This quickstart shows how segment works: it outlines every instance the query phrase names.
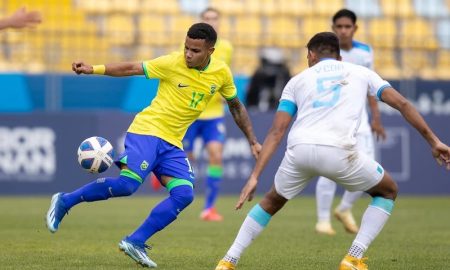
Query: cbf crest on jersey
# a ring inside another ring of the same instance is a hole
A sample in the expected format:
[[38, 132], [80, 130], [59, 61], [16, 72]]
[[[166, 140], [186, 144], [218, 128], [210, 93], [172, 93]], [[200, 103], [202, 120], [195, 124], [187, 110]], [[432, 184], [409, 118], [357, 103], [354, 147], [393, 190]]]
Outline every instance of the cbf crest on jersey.
[[214, 84], [212, 84], [210, 88], [210, 94], [214, 94], [216, 91], [217, 86]]

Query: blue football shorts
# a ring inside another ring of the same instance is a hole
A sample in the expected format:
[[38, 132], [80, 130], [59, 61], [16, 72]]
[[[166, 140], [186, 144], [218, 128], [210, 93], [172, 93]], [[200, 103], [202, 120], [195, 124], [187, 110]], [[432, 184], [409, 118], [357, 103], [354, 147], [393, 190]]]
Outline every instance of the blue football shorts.
[[127, 132], [125, 139], [125, 151], [115, 161], [116, 165], [120, 167], [120, 163], [126, 164], [131, 171], [139, 175], [144, 180], [152, 171], [159, 180], [162, 175], [187, 180], [194, 184], [195, 178], [194, 173], [185, 152], [181, 149], [157, 137], [149, 135], [143, 135]]
[[196, 120], [188, 129], [183, 140], [183, 145], [186, 152], [193, 152], [193, 146], [194, 142], [197, 137], [201, 137], [205, 145], [213, 141], [219, 142], [223, 144], [225, 140], [225, 135], [226, 131], [225, 127], [224, 118], [220, 116], [220, 118], [209, 119], [205, 120]]

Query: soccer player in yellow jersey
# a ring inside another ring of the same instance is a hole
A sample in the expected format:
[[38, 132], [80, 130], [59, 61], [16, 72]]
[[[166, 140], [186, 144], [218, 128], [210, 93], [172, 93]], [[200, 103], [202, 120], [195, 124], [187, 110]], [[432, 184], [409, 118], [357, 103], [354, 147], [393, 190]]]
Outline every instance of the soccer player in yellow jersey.
[[128, 130], [125, 140], [125, 151], [115, 163], [122, 169], [117, 178], [100, 178], [70, 193], [57, 193], [53, 195], [46, 219], [48, 229], [53, 233], [57, 231], [60, 223], [67, 212], [78, 203], [105, 200], [112, 197], [129, 196], [137, 190], [149, 173], [153, 172], [171, 194], [153, 209], [148, 217], [137, 230], [123, 239], [119, 244], [120, 249], [138, 263], [146, 267], [156, 267], [156, 263], [150, 259], [145, 249], [149, 247], [144, 243], [157, 232], [163, 229], [177, 218], [178, 214], [193, 201], [194, 174], [182, 146], [182, 139], [189, 125], [199, 116], [213, 96], [219, 94], [225, 98], [235, 121], [247, 138], [254, 156], [256, 157], [261, 147], [254, 134], [247, 112], [236, 96], [236, 90], [230, 69], [224, 62], [211, 57], [217, 37], [215, 30], [209, 24], [199, 23], [191, 26], [187, 32], [184, 53], [178, 52], [148, 61], [99, 65], [89, 65], [82, 62], [74, 62], [71, 67], [76, 74], [101, 74], [118, 77], [123, 76], [144, 75], [148, 78], [159, 78], [160, 82], [157, 94], [151, 104], [136, 115]]
[[[194, 161], [193, 148], [194, 141], [197, 137], [201, 137], [203, 142], [207, 149], [208, 157], [208, 163], [205, 196], [205, 201], [204, 208], [200, 216], [201, 219], [207, 221], [222, 221], [223, 217], [217, 212], [214, 206], [218, 196], [219, 188], [223, 173], [222, 163], [223, 145], [225, 138], [224, 107], [223, 98], [219, 95], [215, 95], [208, 104], [206, 108], [195, 122], [189, 127], [183, 140], [184, 149], [187, 153], [190, 160]], [[221, 60], [230, 66], [232, 53], [232, 44], [227, 40], [218, 38], [213, 56]], [[202, 22], [210, 24], [218, 33], [220, 15], [219, 10], [209, 7], [200, 14]]]

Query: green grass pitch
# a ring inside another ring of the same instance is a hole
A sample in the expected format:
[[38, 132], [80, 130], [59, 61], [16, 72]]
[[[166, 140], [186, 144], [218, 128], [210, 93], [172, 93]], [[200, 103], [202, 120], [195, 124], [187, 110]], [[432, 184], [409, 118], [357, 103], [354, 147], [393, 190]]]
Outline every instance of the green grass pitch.
[[[152, 195], [114, 199], [102, 202], [81, 204], [73, 209], [65, 219], [56, 234], [50, 234], [45, 227], [44, 219], [51, 197], [0, 197], [0, 269], [141, 269], [133, 261], [118, 251], [117, 244], [122, 237], [131, 232], [146, 218], [150, 210], [161, 198]], [[378, 238], [374, 242], [367, 253], [369, 268], [375, 270], [450, 269], [450, 197], [403, 197], [399, 196], [395, 206], [393, 215]], [[314, 234], [315, 216], [315, 201], [313, 197], [299, 197], [289, 202], [282, 211], [275, 216], [264, 232], [254, 242], [244, 254], [238, 266], [238, 270], [271, 269], [325, 269], [337, 269], [338, 263], [345, 254], [355, 236], [346, 233], [337, 221], [333, 220], [334, 226], [338, 233], [335, 237], [321, 236]], [[225, 221], [221, 223], [202, 223], [198, 218], [204, 198], [199, 197], [173, 224], [150, 239], [148, 243], [154, 245], [150, 255], [158, 264], [158, 269], [185, 270], [214, 269], [217, 262], [226, 252], [233, 240], [247, 212], [255, 202], [247, 203], [244, 210], [238, 211], [233, 210], [237, 197], [223, 197], [219, 199], [218, 210], [225, 215]], [[357, 203], [354, 209], [355, 216], [359, 220], [370, 199], [365, 197]]]

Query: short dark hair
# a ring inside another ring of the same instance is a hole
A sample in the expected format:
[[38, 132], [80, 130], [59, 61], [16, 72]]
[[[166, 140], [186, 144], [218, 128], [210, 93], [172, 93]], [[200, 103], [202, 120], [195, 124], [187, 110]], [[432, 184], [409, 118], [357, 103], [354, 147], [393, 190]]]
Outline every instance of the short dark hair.
[[207, 7], [207, 8], [203, 10], [200, 14], [201, 19], [205, 14], [206, 13], [212, 11], [210, 12], [214, 12], [220, 17], [221, 14], [219, 10], [213, 7]]
[[321, 57], [334, 57], [339, 58], [340, 54], [339, 40], [335, 33], [329, 32], [320, 32], [313, 36], [310, 40], [307, 45], [308, 50], [317, 53]]
[[342, 17], [346, 17], [350, 19], [354, 23], [352, 24], [356, 24], [357, 18], [356, 14], [352, 11], [348, 9], [342, 9], [335, 13], [335, 14], [332, 18], [332, 20], [333, 24], [337, 22], [335, 21]]
[[204, 39], [208, 45], [213, 46], [214, 46], [217, 40], [217, 34], [213, 27], [210, 25], [206, 23], [194, 23], [189, 29], [187, 33], [187, 36], [192, 39]]

